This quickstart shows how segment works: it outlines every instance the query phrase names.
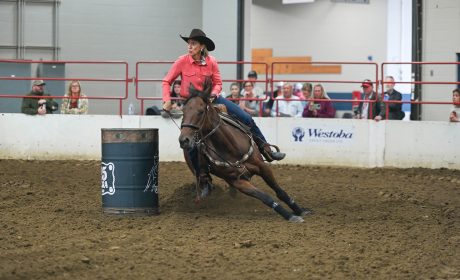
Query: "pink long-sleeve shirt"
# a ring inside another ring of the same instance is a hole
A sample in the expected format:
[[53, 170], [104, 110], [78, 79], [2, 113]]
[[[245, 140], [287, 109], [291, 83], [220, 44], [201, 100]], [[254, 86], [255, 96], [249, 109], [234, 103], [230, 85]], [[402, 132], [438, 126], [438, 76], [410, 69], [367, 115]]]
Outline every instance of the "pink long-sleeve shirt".
[[202, 90], [204, 81], [208, 77], [212, 79], [212, 89], [211, 94], [218, 96], [222, 89], [222, 82], [220, 73], [217, 62], [213, 56], [207, 56], [205, 60], [206, 63], [203, 65], [199, 62], [195, 62], [191, 56], [187, 54], [179, 57], [174, 63], [162, 82], [163, 93], [163, 101], [167, 101], [171, 100], [170, 93], [171, 84], [175, 81], [178, 76], [181, 76], [181, 91], [180, 93], [181, 97], [186, 98], [189, 96], [189, 92], [190, 82], [197, 90]]

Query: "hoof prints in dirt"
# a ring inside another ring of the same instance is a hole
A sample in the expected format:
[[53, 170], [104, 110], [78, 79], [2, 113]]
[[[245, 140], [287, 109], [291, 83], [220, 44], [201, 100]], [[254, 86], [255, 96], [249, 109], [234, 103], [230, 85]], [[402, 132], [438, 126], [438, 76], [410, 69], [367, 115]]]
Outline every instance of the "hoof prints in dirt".
[[[291, 224], [258, 201], [226, 187], [225, 182], [214, 179], [216, 189], [196, 206], [194, 180], [184, 163], [161, 162], [159, 180], [160, 215], [136, 217], [130, 216], [108, 216], [102, 214], [100, 161], [28, 161], [0, 160], [1, 192], [0, 253], [0, 279], [249, 279], [460, 279], [460, 170], [398, 169], [366, 169], [272, 165], [275, 175], [282, 186], [302, 206], [314, 209], [315, 215], [305, 217], [305, 223]], [[255, 185], [274, 196], [270, 190], [254, 178]]]

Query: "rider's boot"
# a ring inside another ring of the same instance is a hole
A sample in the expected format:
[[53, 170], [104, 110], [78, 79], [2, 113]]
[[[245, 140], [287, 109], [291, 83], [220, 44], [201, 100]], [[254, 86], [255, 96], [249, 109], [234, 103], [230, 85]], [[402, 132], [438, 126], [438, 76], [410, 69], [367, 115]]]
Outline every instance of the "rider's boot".
[[[279, 148], [277, 146], [269, 144], [258, 137], [254, 137], [254, 141], [255, 141], [258, 147], [260, 152], [264, 157], [267, 162], [271, 162], [275, 160], [279, 161], [283, 159], [287, 155], [284, 153], [280, 152]], [[272, 150], [271, 147], [273, 147], [277, 150], [275, 151]]]

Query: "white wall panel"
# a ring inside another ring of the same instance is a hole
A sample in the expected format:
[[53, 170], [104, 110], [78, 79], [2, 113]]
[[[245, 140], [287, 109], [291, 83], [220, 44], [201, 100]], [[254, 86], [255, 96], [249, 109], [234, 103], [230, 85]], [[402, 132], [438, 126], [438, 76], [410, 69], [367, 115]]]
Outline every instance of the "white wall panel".
[[[416, 122], [384, 121], [378, 122], [363, 120], [343, 119], [269, 118], [257, 118], [256, 120], [270, 143], [278, 145], [288, 156], [278, 164], [329, 165], [363, 167], [393, 167], [410, 168], [415, 167], [460, 169], [460, 151], [457, 146], [460, 133], [459, 123], [437, 122]], [[156, 116], [111, 116], [89, 115], [60, 115], [30, 116], [22, 114], [0, 114], [0, 131], [9, 132], [0, 134], [0, 159], [88, 159], [99, 160], [101, 156], [101, 128], [159, 128], [160, 161], [183, 161], [183, 156], [178, 141], [179, 129], [171, 120]]]

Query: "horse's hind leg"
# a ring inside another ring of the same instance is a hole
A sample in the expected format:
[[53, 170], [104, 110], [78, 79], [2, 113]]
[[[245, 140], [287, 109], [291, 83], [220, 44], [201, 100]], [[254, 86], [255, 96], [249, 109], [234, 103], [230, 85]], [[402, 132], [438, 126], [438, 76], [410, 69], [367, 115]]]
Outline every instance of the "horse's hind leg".
[[289, 206], [293, 211], [295, 215], [304, 216], [314, 213], [311, 209], [305, 208], [300, 207], [279, 185], [275, 178], [272, 170], [267, 165], [263, 164], [260, 168], [260, 175], [264, 180], [275, 192], [278, 198]]
[[269, 195], [261, 191], [254, 186], [247, 180], [240, 179], [240, 180], [229, 182], [228, 183], [236, 188], [240, 191], [245, 194], [261, 200], [264, 204], [273, 209], [285, 219], [292, 222], [303, 222], [303, 220], [299, 215], [294, 215], [283, 207], [278, 203]]

